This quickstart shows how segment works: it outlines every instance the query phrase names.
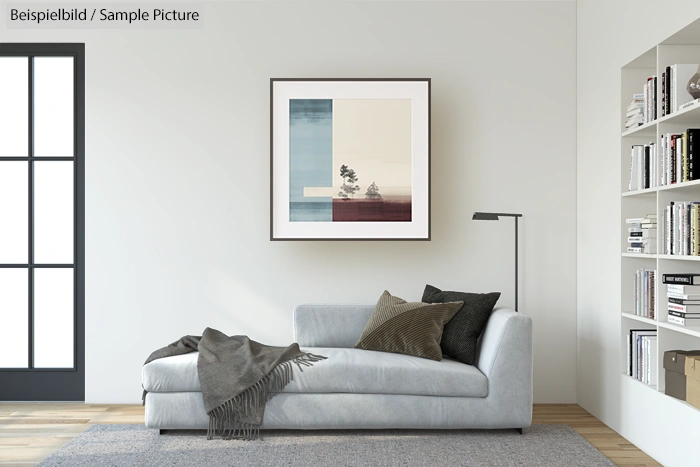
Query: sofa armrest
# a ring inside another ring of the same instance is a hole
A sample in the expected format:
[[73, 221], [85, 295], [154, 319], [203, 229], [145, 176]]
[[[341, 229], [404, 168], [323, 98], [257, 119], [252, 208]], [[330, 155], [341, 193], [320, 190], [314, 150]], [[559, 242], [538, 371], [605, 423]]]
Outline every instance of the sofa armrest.
[[525, 423], [522, 427], [528, 426], [531, 420], [532, 410], [533, 353], [532, 338], [532, 321], [530, 317], [522, 313], [505, 308], [497, 308], [490, 317], [481, 340], [481, 346], [476, 366], [488, 378], [489, 386], [489, 398], [493, 398], [499, 401], [499, 406], [518, 414], [518, 419]]

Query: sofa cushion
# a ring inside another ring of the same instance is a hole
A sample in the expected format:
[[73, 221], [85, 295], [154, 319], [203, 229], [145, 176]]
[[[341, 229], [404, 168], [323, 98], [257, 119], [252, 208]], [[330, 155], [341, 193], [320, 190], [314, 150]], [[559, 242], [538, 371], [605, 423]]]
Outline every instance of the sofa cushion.
[[487, 323], [496, 303], [500, 296], [500, 292], [484, 293], [469, 293], [449, 291], [443, 291], [430, 285], [426, 285], [422, 299], [423, 302], [432, 303], [442, 303], [460, 301], [464, 303], [451, 320], [445, 324], [440, 344], [443, 355], [451, 357], [469, 365], [474, 365], [477, 355], [477, 342]]
[[361, 349], [397, 353], [416, 356], [440, 361], [442, 357], [440, 343], [444, 326], [462, 306], [463, 302], [429, 304], [421, 302], [407, 302], [402, 299], [391, 295], [387, 290], [383, 292], [362, 334], [355, 347]]
[[[358, 349], [313, 347], [302, 350], [329, 358], [301, 371], [294, 366], [294, 379], [283, 389], [284, 393], [337, 393], [382, 394], [468, 397], [485, 397], [488, 393], [488, 380], [476, 367], [465, 365], [449, 358], [439, 362], [417, 357]], [[143, 388], [150, 392], [179, 392], [200, 391], [197, 369], [198, 352], [156, 360], [143, 367]]]

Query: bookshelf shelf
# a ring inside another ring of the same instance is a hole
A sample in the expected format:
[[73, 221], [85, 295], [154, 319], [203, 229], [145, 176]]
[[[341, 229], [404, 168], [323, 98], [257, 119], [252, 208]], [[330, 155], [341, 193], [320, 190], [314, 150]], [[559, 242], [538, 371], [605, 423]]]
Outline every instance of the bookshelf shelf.
[[688, 108], [680, 110], [669, 115], [661, 117], [654, 122], [662, 123], [679, 123], [687, 124], [685, 123], [696, 124], [700, 118], [700, 105], [694, 104]]
[[[620, 132], [619, 160], [620, 166], [620, 222], [619, 239], [623, 252], [620, 257], [620, 362], [623, 396], [642, 401], [649, 410], [657, 410], [661, 398], [674, 400], [688, 409], [688, 417], [696, 417], [700, 410], [685, 402], [666, 395], [666, 379], [663, 364], [664, 352], [671, 350], [700, 350], [700, 323], [695, 326], [682, 326], [668, 322], [668, 299], [665, 286], [661, 279], [663, 274], [700, 274], [700, 256], [664, 254], [663, 231], [665, 226], [664, 209], [671, 204], [684, 206], [684, 202], [700, 201], [700, 180], [664, 185], [660, 184], [660, 174], [667, 169], [662, 158], [662, 135], [682, 133], [691, 128], [700, 128], [700, 101], [662, 117], [662, 74], [672, 65], [700, 63], [700, 20], [694, 29], [684, 29], [677, 34], [678, 38], [664, 42], [643, 53], [621, 69]], [[628, 375], [629, 367], [628, 340], [632, 331], [645, 329], [651, 331], [656, 330], [657, 338], [653, 341], [652, 368], [656, 368], [656, 385], [648, 385]], [[623, 127], [632, 95], [641, 93], [649, 78], [654, 76], [658, 79], [655, 91], [658, 119], [628, 130]], [[625, 253], [629, 233], [626, 219], [643, 217], [655, 213], [657, 220], [657, 248], [644, 251], [657, 251], [658, 254]], [[655, 310], [656, 320], [635, 315], [635, 296], [640, 297], [639, 291], [635, 291], [635, 274], [642, 269], [655, 269]], [[631, 171], [630, 147], [654, 144], [655, 152], [647, 148], [646, 169], [643, 173], [656, 187], [633, 191], [629, 191]], [[686, 87], [689, 77], [680, 78], [680, 71], [677, 86]], [[692, 161], [692, 148], [696, 147], [697, 142], [691, 144], [691, 155], [683, 155]]]
[[700, 261], [700, 256], [680, 255], [674, 255], [658, 254], [660, 255], [655, 255], [660, 259], [668, 260], [691, 261]]
[[623, 197], [636, 196], [642, 196], [647, 195], [654, 196], [657, 191], [657, 187], [652, 187], [654, 188], [650, 188], [641, 190], [630, 191], [624, 192], [620, 195]]
[[632, 258], [649, 259], [657, 259], [657, 255], [655, 254], [650, 254], [632, 253], [628, 253], [624, 252], [620, 254], [622, 255], [622, 257]]
[[[692, 327], [685, 327], [673, 324], [666, 322], [660, 321], [657, 326], [677, 332], [696, 337], [700, 338], [700, 326]], [[698, 345], [700, 348], [700, 343]]]
[[[622, 376], [627, 379], [637, 384], [647, 388], [658, 392], [658, 386], [654, 385], [650, 385], [631, 377], [626, 374], [623, 373]], [[689, 404], [685, 404], [687, 405], [692, 408], [693, 407]]]
[[696, 190], [700, 188], [700, 180], [690, 181], [681, 183], [677, 183], [669, 185], [659, 186], [661, 187], [650, 189], [646, 189], [649, 190], [660, 191], [675, 190], [694, 189]]
[[700, 104], [696, 104], [688, 108], [676, 112], [666, 116], [661, 117], [653, 121], [637, 127], [627, 130], [622, 133], [623, 138], [631, 136], [647, 136], [651, 137], [655, 136], [656, 130], [656, 126], [660, 123], [685, 124], [697, 124], [700, 119]]
[[630, 129], [622, 133], [623, 138], [631, 136], [646, 136], [651, 137], [655, 136], [656, 132], [657, 120], [656, 120], [631, 129]]
[[654, 326], [657, 326], [657, 321], [652, 319], [639, 316], [635, 315], [635, 314], [623, 312], [622, 315], [625, 318], [637, 321]]

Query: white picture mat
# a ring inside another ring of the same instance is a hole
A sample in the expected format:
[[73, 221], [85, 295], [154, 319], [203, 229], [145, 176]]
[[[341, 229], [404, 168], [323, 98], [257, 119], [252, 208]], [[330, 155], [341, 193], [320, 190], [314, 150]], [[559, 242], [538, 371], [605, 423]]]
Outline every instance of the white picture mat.
[[[273, 213], [272, 221], [273, 239], [314, 238], [324, 239], [341, 238], [402, 238], [429, 239], [429, 97], [427, 81], [273, 81], [273, 133], [272, 137], [273, 151], [272, 195]], [[289, 222], [289, 99], [412, 99], [412, 222]]]

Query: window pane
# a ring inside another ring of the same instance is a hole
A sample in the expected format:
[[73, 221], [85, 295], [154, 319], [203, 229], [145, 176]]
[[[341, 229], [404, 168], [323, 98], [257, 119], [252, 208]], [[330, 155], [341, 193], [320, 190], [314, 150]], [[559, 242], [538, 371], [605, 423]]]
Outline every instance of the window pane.
[[6, 161], [0, 161], [0, 263], [13, 264], [26, 264], [28, 260], [28, 162]]
[[34, 263], [56, 263], [73, 264], [73, 218], [74, 208], [73, 161], [39, 161], [34, 163]]
[[74, 157], [73, 142], [73, 125], [74, 105], [73, 98], [74, 92], [73, 57], [35, 57], [34, 62], [34, 157]]
[[24, 268], [9, 268], [0, 270], [0, 330], [2, 330], [3, 350], [0, 354], [0, 368], [28, 368], [28, 271]]
[[28, 152], [28, 57], [0, 57], [0, 157], [28, 157]]
[[35, 268], [34, 273], [34, 367], [39, 368], [73, 368], [74, 343], [73, 339], [74, 325], [73, 284], [74, 272], [72, 268]]

